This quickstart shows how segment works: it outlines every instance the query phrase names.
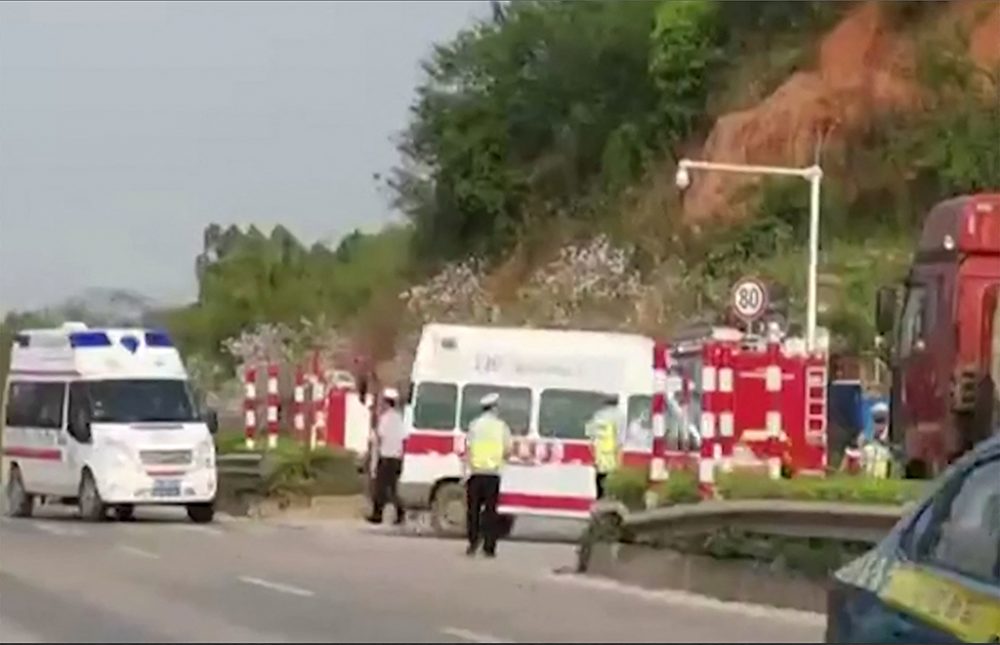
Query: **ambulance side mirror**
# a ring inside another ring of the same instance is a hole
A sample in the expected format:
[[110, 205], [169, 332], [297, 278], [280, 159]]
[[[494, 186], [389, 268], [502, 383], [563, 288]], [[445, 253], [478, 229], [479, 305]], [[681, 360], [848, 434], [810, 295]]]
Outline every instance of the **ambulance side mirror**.
[[207, 409], [203, 415], [204, 421], [211, 435], [217, 435], [219, 428], [219, 420], [217, 411], [213, 409]]
[[68, 428], [70, 435], [80, 443], [90, 443], [92, 439], [91, 422], [88, 414], [84, 410], [80, 410], [74, 417], [70, 419]]

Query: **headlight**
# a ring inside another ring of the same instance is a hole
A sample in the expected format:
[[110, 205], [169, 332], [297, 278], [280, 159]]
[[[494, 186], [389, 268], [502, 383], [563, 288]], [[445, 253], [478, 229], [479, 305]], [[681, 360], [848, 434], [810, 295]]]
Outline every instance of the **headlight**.
[[195, 451], [195, 459], [196, 465], [203, 467], [214, 467], [214, 443], [210, 440], [206, 440], [200, 443], [199, 443]]
[[111, 460], [120, 465], [128, 465], [134, 463], [135, 459], [128, 445], [120, 441], [109, 440], [103, 446], [111, 456]]

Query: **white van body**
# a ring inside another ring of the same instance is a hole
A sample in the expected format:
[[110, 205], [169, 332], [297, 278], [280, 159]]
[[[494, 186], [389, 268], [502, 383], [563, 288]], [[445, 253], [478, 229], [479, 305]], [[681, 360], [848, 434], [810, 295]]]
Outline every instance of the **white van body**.
[[[617, 393], [620, 410], [633, 431], [625, 448], [650, 455], [653, 442], [648, 418], [653, 384], [653, 340], [642, 335], [585, 331], [487, 327], [429, 324], [424, 327], [412, 369], [410, 399], [404, 414], [407, 431], [399, 493], [410, 508], [433, 507], [437, 526], [448, 522], [455, 532], [458, 521], [443, 522], [443, 515], [462, 516], [457, 486], [461, 476], [464, 435], [470, 421], [478, 412], [478, 401], [487, 391], [500, 393], [500, 413], [512, 428], [516, 445], [514, 462], [506, 465], [501, 476], [500, 512], [510, 515], [539, 515], [572, 518], [587, 518], [597, 493], [591, 443], [585, 436], [584, 423], [603, 403], [603, 394]], [[448, 485], [448, 502], [436, 500], [444, 485]]]
[[[15, 470], [28, 496], [77, 501], [86, 475], [93, 478], [102, 506], [110, 508], [149, 504], [187, 505], [193, 520], [192, 507], [202, 507], [201, 521], [211, 520], [211, 506], [216, 494], [215, 447], [207, 424], [200, 418], [179, 353], [164, 332], [142, 329], [89, 329], [78, 323], [68, 323], [61, 328], [27, 330], [17, 334], [12, 350], [3, 427], [3, 474], [9, 488]], [[89, 435], [78, 430], [89, 425]]]

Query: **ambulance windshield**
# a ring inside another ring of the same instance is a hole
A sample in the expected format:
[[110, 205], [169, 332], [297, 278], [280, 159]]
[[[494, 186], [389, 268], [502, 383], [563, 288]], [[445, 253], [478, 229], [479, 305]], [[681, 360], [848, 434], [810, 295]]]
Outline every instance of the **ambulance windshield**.
[[194, 422], [200, 419], [186, 380], [145, 380], [111, 380], [74, 383], [71, 389], [71, 416], [74, 408], [84, 404], [89, 409], [91, 421], [101, 423], [177, 422]]

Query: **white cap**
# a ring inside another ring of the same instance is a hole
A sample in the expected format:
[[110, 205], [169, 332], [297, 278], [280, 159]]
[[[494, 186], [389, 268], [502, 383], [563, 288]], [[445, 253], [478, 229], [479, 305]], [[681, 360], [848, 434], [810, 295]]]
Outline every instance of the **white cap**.
[[382, 393], [383, 398], [388, 400], [397, 401], [399, 397], [398, 391], [394, 388], [389, 387], [384, 389]]
[[889, 406], [883, 401], [879, 401], [872, 404], [871, 410], [873, 414], [882, 413], [887, 413], [889, 410]]
[[480, 399], [480, 405], [485, 408], [495, 406], [499, 401], [499, 394], [493, 392], [485, 395]]

